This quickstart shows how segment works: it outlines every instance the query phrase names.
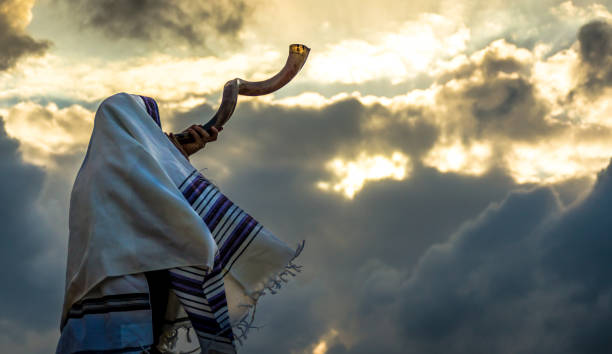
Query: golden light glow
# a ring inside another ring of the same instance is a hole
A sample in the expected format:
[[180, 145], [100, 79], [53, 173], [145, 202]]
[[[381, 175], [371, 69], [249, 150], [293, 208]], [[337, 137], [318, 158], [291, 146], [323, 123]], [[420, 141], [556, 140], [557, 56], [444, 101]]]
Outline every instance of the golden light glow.
[[484, 173], [488, 170], [492, 153], [491, 146], [483, 143], [473, 143], [471, 146], [467, 147], [456, 141], [455, 143], [448, 145], [435, 146], [426, 156], [423, 160], [424, 164], [437, 169], [442, 172], [452, 172], [469, 175], [480, 175]]
[[568, 116], [574, 120], [577, 124], [588, 125], [599, 125], [612, 128], [612, 101], [609, 99], [612, 94], [612, 89], [607, 88], [601, 96], [597, 98], [590, 98], [580, 95], [576, 95], [571, 105], [566, 107]]
[[30, 102], [22, 102], [3, 112], [3, 117], [7, 133], [20, 141], [20, 148], [26, 161], [42, 166], [52, 167], [50, 156], [74, 153], [79, 149], [85, 149], [89, 140], [93, 124], [94, 114], [81, 106], [75, 105], [60, 109], [53, 103], [43, 106]]
[[562, 51], [542, 61], [535, 62], [533, 67], [532, 74], [533, 80], [539, 92], [551, 105], [552, 115], [562, 114], [566, 108], [561, 104], [575, 84], [572, 70], [578, 62], [578, 52], [574, 48]]
[[337, 338], [339, 334], [337, 330], [333, 329], [332, 328], [329, 332], [324, 335], [314, 347], [313, 351], [312, 349], [312, 354], [326, 354], [329, 348], [329, 344]]
[[6, 20], [8, 20], [11, 27], [23, 30], [30, 23], [32, 19], [32, 14], [31, 10], [36, 0], [9, 0], [0, 3], [0, 14], [4, 15]]
[[0, 98], [28, 97], [54, 94], [60, 97], [69, 97], [89, 101], [106, 97], [119, 92], [125, 92], [149, 95], [161, 101], [182, 101], [196, 95], [200, 96], [220, 91], [227, 80], [240, 75], [246, 79], [257, 81], [273, 75], [284, 62], [280, 52], [261, 47], [253, 49], [259, 54], [255, 56], [239, 53], [226, 58], [207, 57], [179, 58], [167, 55], [157, 55], [153, 54], [149, 57], [110, 62], [95, 59], [84, 61], [79, 59], [71, 60], [51, 54], [38, 58], [29, 58], [22, 60], [0, 84]]
[[363, 188], [366, 182], [387, 179], [401, 180], [406, 178], [411, 171], [410, 161], [409, 157], [398, 151], [394, 151], [389, 158], [381, 154], [375, 155], [369, 155], [365, 152], [360, 153], [356, 160], [350, 161], [346, 161], [340, 158], [336, 158], [328, 162], [326, 166], [336, 177], [334, 181], [321, 181], [316, 184], [318, 188], [325, 191], [331, 191], [342, 193], [346, 198], [351, 199]]
[[435, 61], [445, 57], [453, 56], [465, 49], [470, 36], [469, 30], [461, 24], [456, 23], [442, 16], [434, 14], [422, 14], [417, 21], [407, 21], [395, 32], [379, 33], [375, 35], [371, 41], [359, 39], [345, 40], [330, 46], [310, 59], [307, 69], [308, 76], [314, 80], [321, 82], [338, 82], [346, 84], [362, 83], [372, 80], [389, 79], [393, 83], [399, 83], [431, 68]]
[[[468, 57], [458, 59], [456, 64], [447, 64], [448, 70], [456, 70], [457, 66], [472, 63], [477, 68], [482, 67], [485, 56], [492, 53], [498, 58], [512, 58], [531, 70], [521, 70], [520, 75], [530, 79], [537, 91], [550, 105], [551, 114], [541, 118], [557, 127], [559, 131], [549, 136], [529, 143], [510, 139], [474, 141], [468, 144], [463, 142], [464, 136], [472, 134], [474, 124], [478, 124], [468, 112], [453, 115], [443, 101], [427, 105], [432, 112], [430, 122], [438, 126], [440, 134], [437, 142], [423, 159], [423, 164], [435, 168], [444, 173], [449, 172], [470, 175], [482, 175], [495, 165], [507, 169], [518, 183], [553, 183], [577, 177], [591, 176], [608, 164], [612, 145], [609, 132], [612, 127], [612, 106], [609, 99], [612, 90], [605, 92], [597, 99], [576, 95], [570, 103], [565, 99], [576, 83], [574, 70], [579, 61], [576, 45], [547, 58], [545, 54], [551, 49], [545, 45], [537, 45], [532, 52], [502, 40], [497, 40]], [[447, 81], [442, 88], [447, 96], [488, 80], [480, 69], [470, 75]], [[501, 101], [493, 92], [488, 103], [495, 106]], [[516, 75], [520, 73], [506, 73], [497, 77]], [[561, 115], [564, 120], [558, 121], [556, 115]]]
[[519, 183], [553, 183], [576, 177], [593, 176], [609, 163], [612, 144], [605, 145], [593, 144], [578, 144], [567, 145], [558, 143], [553, 145], [529, 146], [515, 146], [507, 156], [507, 164], [513, 178]]
[[282, 106], [291, 107], [314, 108], [319, 109], [334, 103], [339, 99], [349, 96], [345, 94], [341, 96], [337, 95], [331, 98], [327, 98], [319, 93], [315, 92], [305, 92], [297, 96], [287, 97], [282, 99], [276, 100], [272, 100], [272, 95], [261, 97], [270, 97], [269, 103], [274, 105], [278, 105]]
[[327, 343], [326, 341], [322, 340], [321, 340], [313, 350], [312, 354], [324, 354], [326, 353], [328, 348]]
[[334, 104], [338, 102], [349, 98], [358, 100], [363, 106], [381, 105], [393, 111], [398, 111], [409, 106], [412, 107], [429, 106], [435, 104], [435, 96], [439, 89], [439, 86], [434, 85], [427, 89], [416, 89], [404, 94], [391, 97], [368, 95], [362, 95], [359, 91], [347, 92], [341, 92], [330, 97], [326, 97], [319, 93], [315, 92], [305, 92], [295, 96], [287, 97], [280, 99], [275, 99], [274, 94], [264, 96], [248, 97], [249, 96], [241, 97], [241, 101], [254, 101], [272, 105], [291, 107], [312, 108], [321, 109]]
[[205, 104], [207, 102], [206, 98], [202, 97], [188, 97], [183, 100], [179, 101], [171, 101], [162, 105], [169, 110], [183, 113], [191, 110], [198, 106]]

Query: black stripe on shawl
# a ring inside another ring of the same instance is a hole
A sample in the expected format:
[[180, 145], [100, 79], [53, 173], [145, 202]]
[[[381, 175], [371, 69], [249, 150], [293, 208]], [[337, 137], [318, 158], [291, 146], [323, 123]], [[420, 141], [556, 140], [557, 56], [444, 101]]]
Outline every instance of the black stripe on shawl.
[[149, 301], [149, 293], [128, 293], [126, 294], [121, 294], [107, 295], [102, 297], [96, 298], [92, 298], [84, 299], [74, 304], [72, 308], [76, 308], [80, 307], [84, 305], [93, 304], [99, 304], [111, 302], [131, 301], [140, 300], [144, 300]]
[[130, 293], [128, 294], [109, 295], [97, 298], [84, 299], [74, 304], [67, 314], [66, 323], [69, 318], [81, 318], [85, 315], [90, 314], [99, 314], [113, 312], [119, 312], [143, 310], [150, 310], [149, 294], [145, 293]]
[[146, 345], [148, 346], [140, 347], [142, 346], [136, 347], [127, 347], [119, 349], [99, 350], [89, 350], [74, 352], [74, 354], [102, 354], [127, 353], [134, 352], [139, 350], [141, 351], [140, 353], [146, 352], [155, 353], [152, 349], [151, 345]]
[[129, 311], [150, 310], [150, 305], [148, 301], [146, 302], [133, 304], [119, 305], [109, 305], [97, 307], [87, 308], [80, 310], [75, 311], [71, 310], [66, 318], [81, 318], [86, 315], [91, 314], [101, 314], [113, 312], [125, 312]]

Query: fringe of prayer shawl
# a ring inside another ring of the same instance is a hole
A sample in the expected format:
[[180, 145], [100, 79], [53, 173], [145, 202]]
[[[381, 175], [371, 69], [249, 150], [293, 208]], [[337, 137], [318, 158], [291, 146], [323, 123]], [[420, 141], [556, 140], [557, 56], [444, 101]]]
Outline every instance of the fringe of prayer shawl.
[[[248, 304], [239, 305], [250, 310], [239, 319], [230, 325], [234, 333], [234, 339], [242, 346], [247, 339], [250, 329], [258, 329], [262, 327], [254, 325], [258, 299], [262, 296], [268, 294], [275, 295], [281, 289], [284, 283], [289, 283], [288, 276], [294, 277], [302, 271], [303, 266], [292, 263], [301, 254], [306, 241], [302, 241], [298, 246], [294, 255], [290, 262], [284, 268], [284, 270], [269, 278], [262, 290], [253, 293], [250, 297], [255, 303], [254, 305]], [[187, 320], [187, 324], [181, 324], [174, 327], [169, 331], [165, 335], [160, 341], [159, 348], [165, 353], [174, 353], [178, 340], [179, 330], [183, 329], [187, 332], [186, 336], [189, 343], [192, 343], [190, 332], [193, 328]], [[210, 346], [210, 342], [207, 347], [203, 348], [198, 347], [191, 351], [185, 352], [179, 354], [190, 354], [195, 353], [201, 350], [201, 353], [206, 353]]]
[[[200, 267], [182, 267], [169, 270], [172, 289], [187, 313], [191, 327], [195, 329], [203, 354], [213, 349], [226, 353], [236, 353], [235, 341], [242, 345], [250, 330], [259, 328], [254, 324], [257, 300], [266, 293], [276, 294], [283, 284], [288, 282], [287, 278], [301, 272], [301, 267], [292, 262], [303, 251], [304, 241], [299, 245], [293, 256], [281, 271], [267, 279], [261, 290], [248, 294], [254, 304], [243, 304], [239, 306], [248, 308], [247, 312], [237, 321], [230, 323], [224, 287], [223, 278], [260, 232], [265, 232], [263, 226], [224, 196], [217, 187], [195, 170], [179, 187], [184, 196], [207, 225], [211, 231], [219, 250], [215, 258], [214, 268], [208, 274]], [[190, 326], [180, 325], [175, 327], [161, 339], [159, 348], [168, 351], [175, 348], [178, 337], [178, 330], [182, 328], [187, 329], [188, 341]]]

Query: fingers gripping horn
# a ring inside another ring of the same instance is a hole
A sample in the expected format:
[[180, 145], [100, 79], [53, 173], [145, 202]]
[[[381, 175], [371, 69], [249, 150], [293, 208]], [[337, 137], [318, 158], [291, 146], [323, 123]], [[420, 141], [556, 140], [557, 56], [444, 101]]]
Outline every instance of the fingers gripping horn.
[[[201, 126], [209, 132], [212, 126], [219, 128], [223, 126], [230, 118], [236, 106], [238, 95], [257, 96], [268, 94], [280, 89], [295, 77], [303, 66], [309, 54], [310, 48], [302, 44], [292, 44], [289, 48], [289, 55], [287, 61], [281, 71], [274, 76], [264, 81], [252, 82], [237, 78], [229, 81], [224, 85], [222, 101], [217, 112], [207, 123]], [[180, 143], [183, 144], [194, 142], [193, 137], [188, 133], [182, 133], [174, 135]]]

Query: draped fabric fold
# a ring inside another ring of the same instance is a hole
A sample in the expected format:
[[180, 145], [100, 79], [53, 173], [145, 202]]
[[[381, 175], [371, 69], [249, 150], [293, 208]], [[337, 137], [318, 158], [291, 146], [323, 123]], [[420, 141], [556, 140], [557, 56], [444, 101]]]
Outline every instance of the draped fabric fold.
[[61, 324], [62, 333], [57, 353], [69, 353], [101, 350], [147, 351], [153, 347], [151, 314], [145, 272], [168, 270], [170, 285], [166, 318], [168, 322], [160, 346], [170, 350], [173, 334], [179, 326], [194, 327], [202, 350], [212, 349], [224, 353], [235, 353], [235, 340], [242, 341], [249, 327], [246, 317], [253, 314], [253, 308], [259, 296], [278, 287], [283, 275], [300, 269], [291, 262], [299, 252], [289, 247], [231, 201], [189, 163], [163, 133], [156, 102], [150, 98], [122, 93], [107, 98], [97, 111], [92, 136], [85, 159], [77, 176], [71, 196], [70, 215], [70, 231], [65, 298]]

